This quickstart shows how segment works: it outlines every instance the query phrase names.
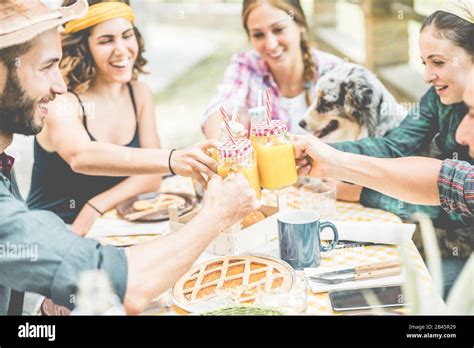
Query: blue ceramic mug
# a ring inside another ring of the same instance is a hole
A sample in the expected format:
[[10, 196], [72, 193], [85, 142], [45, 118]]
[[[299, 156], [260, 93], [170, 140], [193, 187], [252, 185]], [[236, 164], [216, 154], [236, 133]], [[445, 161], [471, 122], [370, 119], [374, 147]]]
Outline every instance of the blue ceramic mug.
[[[296, 270], [302, 270], [303, 268], [316, 267], [320, 265], [321, 251], [328, 251], [333, 249], [338, 243], [338, 234], [336, 226], [329, 222], [320, 222], [320, 216], [316, 212], [303, 210], [293, 210], [285, 212], [279, 214], [277, 220], [278, 220], [279, 242], [280, 258], [287, 262]], [[320, 233], [325, 228], [331, 228], [334, 234], [334, 239], [329, 246], [321, 246]]]

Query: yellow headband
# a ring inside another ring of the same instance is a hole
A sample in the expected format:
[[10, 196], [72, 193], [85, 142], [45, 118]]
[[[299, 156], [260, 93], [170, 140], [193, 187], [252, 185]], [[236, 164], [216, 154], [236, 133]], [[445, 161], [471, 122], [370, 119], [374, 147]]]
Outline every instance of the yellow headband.
[[447, 0], [442, 4], [438, 10], [452, 14], [473, 24], [474, 24], [474, 2], [471, 0]]
[[84, 17], [68, 22], [65, 26], [65, 34], [74, 33], [86, 29], [108, 20], [118, 18], [124, 18], [130, 20], [133, 24], [134, 20], [134, 16], [132, 8], [125, 3], [117, 2], [103, 2], [90, 6], [88, 12]]

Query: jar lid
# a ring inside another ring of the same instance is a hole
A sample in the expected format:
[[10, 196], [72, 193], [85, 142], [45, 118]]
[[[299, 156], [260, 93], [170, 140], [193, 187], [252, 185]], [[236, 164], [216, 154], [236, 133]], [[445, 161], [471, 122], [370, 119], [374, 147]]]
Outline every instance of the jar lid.
[[235, 144], [231, 141], [227, 141], [218, 146], [219, 157], [223, 158], [231, 158], [245, 156], [251, 153], [252, 149], [252, 144], [250, 140], [245, 138], [243, 139], [239, 139], [235, 140]]
[[[234, 121], [228, 121], [229, 126], [233, 134], [239, 134], [244, 132], [245, 130], [245, 129], [244, 125], [238, 122]], [[226, 126], [224, 122], [221, 122], [221, 129], [226, 131]]]
[[273, 133], [272, 135], [279, 135], [283, 133], [286, 133], [288, 129], [287, 126], [286, 122], [282, 120], [272, 120], [270, 123], [271, 128]]
[[271, 120], [269, 124], [266, 122], [259, 123], [253, 126], [252, 131], [252, 135], [257, 137], [268, 136], [280, 135], [281, 134], [287, 132], [287, 126], [285, 121], [281, 120]]

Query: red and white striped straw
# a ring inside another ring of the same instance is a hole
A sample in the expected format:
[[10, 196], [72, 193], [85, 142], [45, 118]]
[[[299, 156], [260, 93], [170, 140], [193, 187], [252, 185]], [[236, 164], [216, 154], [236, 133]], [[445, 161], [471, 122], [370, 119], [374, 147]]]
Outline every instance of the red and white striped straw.
[[220, 109], [225, 126], [228, 132], [229, 137], [233, 144], [235, 144], [235, 140], [232, 134], [232, 132], [228, 122], [228, 116], [223, 107], [220, 107]]
[[234, 121], [240, 123], [240, 117], [239, 119], [238, 109], [239, 109], [237, 104], [235, 104], [234, 107], [232, 115], [231, 121]]
[[224, 108], [221, 105], [220, 109], [222, 116], [223, 114], [224, 119], [226, 122], [230, 119]]
[[270, 93], [270, 88], [268, 88], [265, 90], [266, 98], [266, 107], [267, 123], [270, 124], [271, 118], [271, 110]]

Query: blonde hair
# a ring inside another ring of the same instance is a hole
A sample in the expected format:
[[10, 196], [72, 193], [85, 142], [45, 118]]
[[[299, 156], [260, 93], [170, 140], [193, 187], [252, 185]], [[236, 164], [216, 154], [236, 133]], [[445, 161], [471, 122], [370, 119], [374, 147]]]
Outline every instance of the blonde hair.
[[312, 104], [311, 85], [318, 79], [317, 67], [317, 63], [314, 58], [311, 51], [311, 46], [306, 33], [308, 29], [307, 21], [299, 0], [244, 0], [242, 12], [242, 17], [243, 25], [248, 35], [249, 33], [247, 23], [250, 13], [256, 8], [260, 6], [265, 2], [276, 8], [280, 9], [291, 15], [296, 24], [305, 29], [305, 30], [301, 35], [301, 40], [300, 44], [303, 60], [304, 68], [303, 77], [305, 85], [306, 97], [307, 106]]

